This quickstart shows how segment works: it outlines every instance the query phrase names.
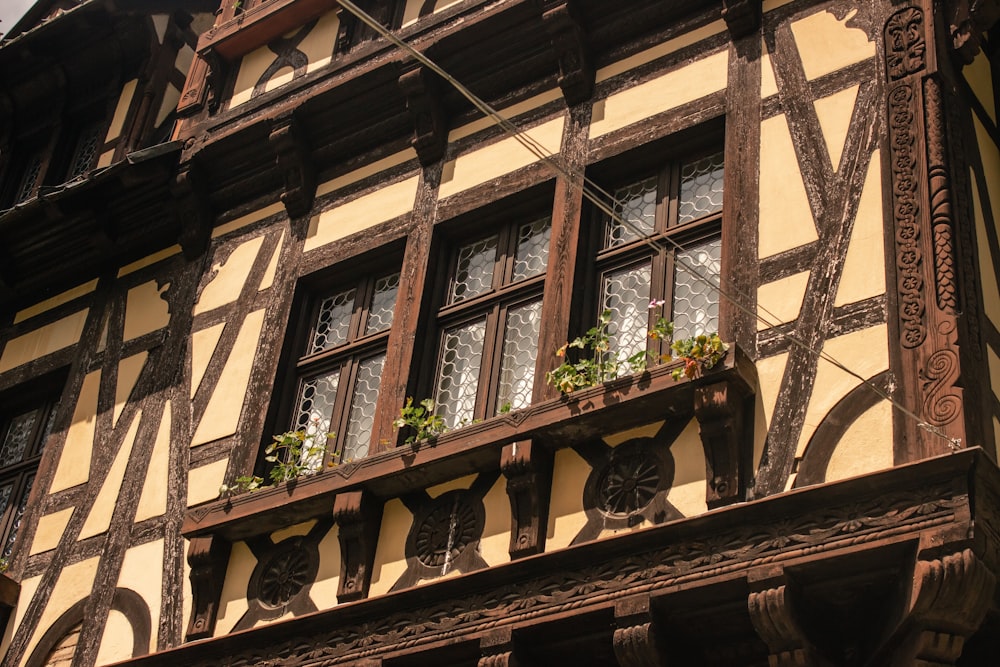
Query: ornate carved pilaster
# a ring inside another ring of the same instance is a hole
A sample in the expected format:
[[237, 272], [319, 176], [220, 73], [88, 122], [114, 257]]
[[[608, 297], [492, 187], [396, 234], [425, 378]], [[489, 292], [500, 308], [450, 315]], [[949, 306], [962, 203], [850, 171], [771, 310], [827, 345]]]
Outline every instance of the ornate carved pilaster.
[[552, 453], [539, 443], [530, 440], [511, 443], [502, 449], [500, 469], [507, 480], [507, 488], [511, 509], [511, 534], [509, 552], [512, 560], [544, 551], [552, 470]]
[[198, 166], [193, 162], [189, 162], [179, 167], [179, 171], [171, 187], [171, 193], [177, 201], [176, 214], [180, 228], [179, 241], [186, 259], [192, 260], [204, 253], [209, 244], [212, 225], [212, 217], [208, 197], [203, 184], [203, 179], [198, 177]]
[[209, 64], [201, 55], [195, 55], [188, 72], [184, 87], [177, 106], [177, 113], [179, 117], [184, 118], [194, 115], [203, 109], [208, 95]]
[[762, 11], [762, 0], [723, 0], [722, 16], [725, 21], [732, 40], [736, 40], [757, 31], [760, 26]]
[[748, 413], [747, 396], [735, 383], [722, 382], [695, 388], [694, 412], [700, 426], [700, 434], [705, 454], [707, 487], [706, 502], [711, 509], [744, 499], [746, 477], [743, 473], [751, 456], [752, 434], [747, 428], [752, 425], [752, 420], [745, 419]]
[[518, 657], [512, 629], [507, 627], [497, 629], [483, 637], [480, 641], [481, 657], [478, 662], [478, 667], [522, 667], [523, 663]]
[[284, 182], [284, 188], [280, 198], [290, 218], [298, 218], [308, 214], [312, 206], [316, 190], [316, 174], [310, 155], [309, 148], [302, 135], [302, 131], [292, 114], [275, 121], [270, 132], [269, 141], [276, 154], [276, 162]]
[[613, 648], [618, 664], [622, 667], [661, 667], [667, 664], [665, 653], [661, 646], [656, 622], [651, 612], [650, 601], [647, 596], [624, 600], [617, 604], [615, 610], [615, 620], [617, 627], [613, 635]]
[[369, 492], [360, 490], [338, 494], [335, 500], [333, 514], [338, 527], [338, 536], [341, 552], [341, 572], [337, 596], [340, 603], [358, 600], [367, 597], [369, 588], [383, 509], [383, 503]]
[[407, 108], [413, 124], [414, 132], [411, 144], [416, 151], [421, 164], [426, 166], [442, 159], [447, 143], [447, 122], [441, 97], [440, 80], [423, 66], [417, 66], [416, 68], [405, 72], [399, 77], [398, 83], [406, 99]]
[[774, 578], [761, 583], [765, 586], [772, 585], [751, 593], [748, 598], [748, 608], [753, 626], [770, 651], [769, 664], [773, 667], [820, 667], [830, 664], [816, 650], [806, 635], [799, 622], [798, 614], [792, 601], [790, 584], [780, 574]]
[[935, 666], [954, 665], [960, 656], [966, 639], [977, 631], [992, 603], [996, 581], [995, 577], [969, 548], [936, 560], [917, 560], [914, 569], [910, 607], [904, 626], [908, 628], [907, 635], [893, 657], [892, 667], [919, 665]]
[[592, 93], [595, 77], [595, 72], [587, 43], [585, 31], [576, 2], [572, 0], [541, 0], [543, 23], [549, 36], [558, 61], [560, 72], [558, 82], [568, 105], [572, 106], [589, 99]]
[[193, 537], [189, 545], [187, 557], [191, 569], [190, 574], [192, 593], [192, 614], [186, 636], [188, 641], [211, 637], [214, 633], [219, 604], [232, 544], [218, 536]]

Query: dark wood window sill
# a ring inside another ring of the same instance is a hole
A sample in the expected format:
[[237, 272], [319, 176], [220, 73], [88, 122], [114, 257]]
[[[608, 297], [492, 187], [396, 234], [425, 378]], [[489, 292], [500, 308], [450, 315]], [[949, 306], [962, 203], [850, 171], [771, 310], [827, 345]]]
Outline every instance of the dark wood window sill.
[[336, 0], [266, 0], [214, 27], [202, 35], [198, 45], [198, 52], [202, 54], [212, 51], [226, 61], [233, 61], [295, 28], [300, 26], [330, 10], [337, 6]]
[[17, 602], [19, 596], [21, 585], [5, 573], [0, 573], [0, 612], [12, 610]]
[[[756, 373], [753, 362], [735, 346], [715, 368], [694, 380], [673, 381], [670, 373], [678, 364], [662, 365], [642, 374], [626, 377], [451, 431], [431, 441], [401, 447], [274, 487], [208, 503], [189, 510], [182, 530], [185, 538], [213, 535], [231, 542], [270, 532], [311, 518], [330, 515], [336, 494], [361, 489], [383, 498], [393, 497], [418, 488], [498, 466], [501, 450], [506, 444], [535, 438], [554, 450], [603, 433], [617, 432], [662, 418], [692, 418], [708, 391], [724, 402], [751, 395], [756, 391]], [[702, 395], [695, 401], [698, 388]]]

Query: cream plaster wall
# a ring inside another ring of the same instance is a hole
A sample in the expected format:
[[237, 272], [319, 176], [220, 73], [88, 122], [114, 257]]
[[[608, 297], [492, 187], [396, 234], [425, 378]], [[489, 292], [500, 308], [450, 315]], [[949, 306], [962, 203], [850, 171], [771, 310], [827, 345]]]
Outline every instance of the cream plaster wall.
[[595, 118], [590, 127], [590, 139], [595, 138], [668, 110], [725, 89], [728, 75], [728, 50], [722, 50], [685, 65], [656, 78], [611, 95], [603, 101], [601, 107], [595, 105]]
[[217, 226], [213, 230], [211, 235], [213, 239], [221, 237], [229, 233], [250, 225], [266, 218], [284, 211], [284, 205], [278, 202], [249, 213]]
[[57, 546], [74, 511], [75, 507], [69, 507], [62, 510], [42, 516], [37, 522], [35, 534], [29, 554], [41, 553], [53, 549]]
[[215, 636], [228, 635], [239, 620], [249, 609], [247, 601], [247, 589], [253, 571], [257, 564], [257, 560], [251, 551], [244, 542], [237, 542], [233, 544], [220, 599], [215, 632]]
[[7, 624], [0, 647], [0, 655], [5, 655], [10, 643], [15, 629], [20, 625], [27, 608], [37, 589], [42, 577], [40, 576], [30, 577], [21, 581], [21, 588], [17, 603], [13, 611], [11, 619]]
[[272, 286], [276, 273], [279, 259], [282, 248], [284, 244], [285, 235], [283, 230], [281, 236], [263, 276], [259, 288], [260, 291], [266, 290]]
[[761, 99], [765, 99], [778, 93], [778, 90], [771, 55], [767, 48], [766, 43], [762, 39], [761, 52]]
[[337, 593], [339, 584], [341, 563], [341, 551], [338, 537], [339, 529], [335, 524], [319, 544], [320, 560], [316, 580], [312, 585], [309, 592], [310, 598], [319, 610], [331, 608], [338, 604]]
[[849, 27], [847, 23], [852, 19], [857, 10], [851, 11], [841, 20], [825, 9], [821, 9], [806, 17], [792, 22], [791, 27], [807, 78], [811, 80], [833, 72], [858, 62], [875, 56], [875, 44], [867, 36], [863, 30]]
[[889, 402], [881, 401], [861, 415], [850, 427], [838, 443], [828, 464], [826, 481], [830, 482], [891, 467], [893, 463], [892, 408]]
[[191, 363], [192, 367], [191, 384], [191, 397], [194, 398], [213, 355], [227, 322], [221, 322], [210, 327], [194, 332], [191, 336]]
[[313, 30], [308, 33], [299, 44], [298, 49], [306, 55], [308, 63], [307, 68], [307, 73], [315, 71], [330, 63], [339, 28], [339, 18], [336, 12], [331, 11], [321, 17]]
[[[24, 655], [29, 657], [40, 639], [53, 623], [72, 606], [90, 594], [93, 584], [100, 558], [94, 557], [62, 568], [48, 601], [44, 608], [34, 633], [28, 642]], [[28, 599], [22, 595], [22, 600]]]
[[182, 248], [178, 245], [174, 245], [136, 261], [126, 265], [120, 268], [117, 274], [119, 278], [134, 272], [180, 253]]
[[[150, 646], [153, 651], [157, 643], [162, 594], [162, 577], [165, 543], [162, 539], [131, 548], [126, 551], [119, 576], [118, 587], [132, 590], [141, 596], [149, 608], [151, 620], [151, 637]], [[127, 646], [131, 648], [131, 633], [127, 639]]]
[[962, 73], [976, 97], [983, 106], [987, 114], [995, 124], [997, 120], [996, 115], [995, 96], [992, 78], [992, 71], [988, 57], [981, 49], [971, 64], [964, 67]]
[[587, 520], [583, 504], [583, 492], [586, 481], [592, 469], [582, 457], [569, 447], [557, 451], [554, 458], [552, 488], [547, 529], [546, 552], [567, 547], [586, 524]]
[[[439, 196], [442, 199], [539, 161], [537, 157], [512, 136], [463, 154], [444, 164]], [[555, 155], [560, 151], [561, 141], [564, 122], [564, 115], [560, 116], [525, 130], [524, 133], [540, 146], [546, 154]]]
[[92, 292], [96, 289], [99, 280], [95, 279], [26, 308], [16, 313], [13, 322], [16, 324], [61, 305]]
[[285, 527], [270, 534], [271, 541], [276, 544], [290, 537], [301, 536], [307, 535], [312, 528], [316, 525], [317, 521], [316, 519]]
[[770, 357], [758, 359], [756, 363], [758, 376], [757, 408], [755, 412], [754, 470], [759, 466], [765, 443], [765, 437], [770, 425], [788, 358], [787, 352]]
[[623, 431], [603, 436], [602, 439], [607, 445], [613, 448], [631, 439], [645, 437], [654, 437], [666, 422], [662, 420]]
[[[518, 103], [498, 110], [498, 113], [509, 120], [514, 120], [518, 117], [528, 112], [539, 108], [549, 103], [562, 98], [561, 89], [555, 88], [529, 98]], [[492, 127], [496, 124], [492, 118], [483, 117], [449, 131], [448, 142], [452, 143], [481, 131]]]
[[360, 196], [324, 211], [311, 219], [304, 248], [306, 252], [340, 239], [396, 217], [412, 210], [420, 177], [414, 176]]
[[706, 500], [707, 484], [704, 450], [700, 435], [700, 427], [697, 421], [693, 419], [670, 448], [675, 464], [675, 470], [673, 483], [666, 499], [685, 516], [695, 516], [708, 511]]
[[826, 97], [820, 98], [813, 103], [834, 171], [838, 171], [851, 119], [853, 115], [860, 85], [854, 85]]
[[89, 310], [85, 309], [6, 342], [0, 357], [0, 373], [7, 371], [75, 344], [79, 341]]
[[228, 457], [199, 467], [190, 469], [188, 473], [187, 502], [188, 507], [219, 498], [219, 489], [223, 482], [228, 463]]
[[233, 95], [229, 102], [228, 108], [232, 109], [250, 101], [256, 83], [275, 59], [276, 55], [267, 47], [263, 46], [247, 54], [241, 60], [235, 85]]
[[994, 216], [994, 223], [998, 222], [996, 217], [1000, 212], [1000, 148], [993, 142], [992, 138], [977, 116], [973, 115], [975, 129], [978, 141], [985, 177], [985, 182]]
[[133, 629], [128, 619], [122, 612], [112, 609], [109, 613], [104, 629], [94, 665], [104, 665], [122, 661], [132, 657], [133, 639]]
[[63, 447], [49, 493], [55, 493], [86, 482], [89, 478], [89, 472], [96, 429], [96, 421], [101, 373], [98, 369], [85, 376]]
[[142, 416], [141, 411], [137, 410], [121, 445], [107, 474], [82, 528], [78, 539], [83, 540], [107, 531], [109, 527], [116, 504]]
[[758, 330], [763, 330], [781, 324], [793, 321], [798, 318], [810, 274], [808, 270], [768, 283], [759, 286], [757, 294], [757, 311], [758, 315], [757, 326]]
[[818, 239], [817, 233], [808, 198], [798, 167], [797, 159], [785, 116], [779, 115], [761, 122], [759, 194], [759, 229], [758, 254], [761, 259], [795, 248]]
[[264, 91], [268, 92], [286, 84], [291, 82], [294, 78], [294, 69], [289, 66], [278, 69], [274, 74], [264, 85]]
[[1000, 290], [998, 286], [997, 277], [993, 269], [992, 255], [988, 243], [984, 240], [988, 239], [984, 213], [980, 199], [978, 182], [974, 170], [970, 168], [969, 172], [972, 196], [972, 205], [976, 229], [976, 237], [981, 241], [977, 245], [980, 269], [980, 282], [982, 289], [984, 308], [987, 317], [995, 326], [1000, 322]]
[[113, 426], [117, 426], [118, 420], [128, 401], [148, 358], [148, 352], [142, 352], [121, 360], [118, 365], [115, 399], [115, 403], [113, 411]]
[[244, 321], [231, 352], [203, 416], [195, 431], [192, 441], [192, 446], [212, 441], [235, 433], [239, 421], [263, 323], [265, 310], [261, 309], [250, 313]]
[[160, 127], [169, 116], [176, 108], [179, 100], [181, 91], [173, 85], [168, 85], [165, 90], [160, 106], [158, 110], [155, 122], [155, 127]]
[[128, 110], [134, 97], [138, 79], [131, 79], [124, 84], [117, 103], [114, 114], [105, 139], [105, 143], [116, 139], [121, 135], [124, 125]]
[[162, 515], [166, 513], [170, 466], [171, 418], [172, 416], [171, 401], [166, 401], [156, 438], [150, 457], [149, 464], [135, 517], [136, 522]]
[[484, 560], [491, 566], [496, 565], [510, 561], [509, 551], [511, 535], [511, 520], [510, 501], [506, 491], [506, 478], [501, 475], [496, 481], [484, 498], [483, 502], [486, 514], [484, 530], [479, 545], [480, 552]]
[[834, 303], [836, 307], [883, 294], [886, 290], [885, 275], [885, 256], [882, 202], [882, 192], [880, 151], [876, 150], [872, 155], [858, 207], [852, 234], [847, 251], [840, 284]]
[[[214, 275], [203, 289], [194, 308], [194, 314], [198, 315], [230, 303], [238, 298], [264, 240], [262, 235], [239, 244], [225, 260], [213, 263], [212, 269]], [[217, 251], [216, 256], [220, 255], [227, 247]]]
[[318, 185], [316, 194], [317, 198], [334, 192], [339, 189], [368, 177], [417, 158], [416, 151], [410, 147], [404, 150], [368, 164], [360, 168], [324, 182]]
[[724, 20], [718, 20], [693, 30], [687, 31], [677, 37], [667, 40], [651, 48], [626, 58], [618, 60], [604, 67], [598, 69], [596, 73], [596, 81], [600, 82], [638, 67], [719, 34], [727, 29]]
[[385, 503], [374, 563], [369, 595], [371, 597], [387, 593], [407, 568], [405, 558], [405, 541], [412, 524], [413, 516], [399, 499], [394, 498]]
[[[404, 11], [402, 26], [405, 27], [417, 21], [419, 17], [420, 8], [424, 4], [424, 0], [407, 0]], [[436, 13], [454, 5], [458, 4], [463, 0], [436, 0], [431, 14]]]

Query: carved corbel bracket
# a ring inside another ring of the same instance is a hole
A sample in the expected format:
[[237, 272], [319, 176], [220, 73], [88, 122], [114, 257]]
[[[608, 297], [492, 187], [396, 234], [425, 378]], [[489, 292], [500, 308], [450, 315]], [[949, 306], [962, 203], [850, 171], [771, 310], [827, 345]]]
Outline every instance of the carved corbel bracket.
[[661, 645], [656, 621], [653, 617], [648, 596], [638, 597], [617, 602], [615, 609], [615, 618], [616, 628], [613, 634], [613, 648], [618, 664], [622, 667], [661, 667], [666, 664], [666, 654]]
[[312, 206], [316, 190], [316, 174], [307, 144], [304, 139], [302, 130], [293, 115], [288, 115], [274, 121], [269, 137], [269, 141], [276, 155], [276, 164], [283, 177], [284, 188], [280, 198], [290, 218], [298, 218], [308, 214]]
[[732, 40], [736, 40], [756, 32], [760, 27], [762, 12], [762, 0], [723, 0], [722, 17], [725, 21]]
[[707, 505], [711, 509], [741, 500], [745, 491], [746, 481], [742, 473], [752, 442], [747, 427], [749, 423], [746, 395], [737, 385], [729, 382], [711, 384], [695, 388], [694, 411], [700, 426], [700, 433], [705, 455], [707, 482], [706, 497]]
[[946, 20], [953, 50], [962, 64], [970, 64], [979, 52], [984, 32], [992, 27], [1000, 18], [1000, 0], [952, 0], [946, 4]]
[[435, 163], [443, 157], [447, 143], [447, 122], [442, 101], [442, 94], [439, 78], [421, 65], [402, 73], [398, 80], [398, 84], [406, 99], [407, 108], [413, 124], [414, 131], [411, 143], [417, 153], [420, 163], [425, 166]]
[[175, 212], [180, 226], [179, 241], [186, 259], [193, 260], [205, 252], [209, 244], [212, 225], [212, 217], [208, 197], [203, 185], [204, 179], [198, 177], [199, 169], [195, 163], [189, 162], [180, 167], [170, 191], [177, 202]]
[[185, 639], [189, 641], [213, 637], [224, 580], [231, 550], [230, 542], [218, 536], [211, 535], [192, 538], [189, 545], [187, 557], [191, 569], [190, 576], [192, 591], [192, 614]]
[[595, 71], [586, 36], [586, 31], [575, 0], [541, 0], [543, 24], [549, 36], [557, 58], [560, 72], [558, 82], [567, 104], [571, 106], [589, 99], [593, 91]]
[[476, 667], [519, 667], [522, 663], [518, 658], [513, 633], [511, 627], [503, 627], [495, 630], [480, 639], [480, 646], [481, 656]]
[[750, 593], [748, 597], [748, 609], [752, 623], [758, 635], [768, 647], [770, 653], [769, 664], [773, 667], [817, 667], [830, 665], [815, 649], [800, 624], [798, 613], [792, 600], [791, 585], [781, 572], [777, 577], [767, 580], [763, 585], [768, 587]]
[[338, 538], [341, 550], [341, 572], [337, 595], [338, 601], [342, 603], [363, 599], [368, 595], [383, 509], [383, 502], [369, 492], [360, 490], [338, 494], [334, 502], [333, 517], [338, 526]]
[[507, 491], [511, 508], [511, 533], [509, 553], [512, 560], [544, 551], [552, 471], [552, 452], [539, 443], [530, 440], [511, 443], [502, 448], [500, 466], [507, 481]]
[[357, 18], [350, 12], [338, 6], [336, 12], [339, 20], [338, 25], [338, 30], [334, 50], [334, 55], [345, 53], [350, 49], [358, 22]]

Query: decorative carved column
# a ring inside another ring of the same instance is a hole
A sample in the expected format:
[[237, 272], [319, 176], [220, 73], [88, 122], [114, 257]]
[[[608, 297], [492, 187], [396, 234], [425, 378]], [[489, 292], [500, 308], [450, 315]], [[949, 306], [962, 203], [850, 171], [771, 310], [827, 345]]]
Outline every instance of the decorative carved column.
[[615, 605], [615, 620], [617, 627], [613, 635], [613, 648], [618, 664], [622, 667], [662, 667], [667, 664], [666, 655], [661, 646], [656, 622], [653, 617], [648, 596], [625, 600]]
[[969, 548], [936, 560], [918, 560], [914, 568], [910, 608], [903, 624], [909, 631], [893, 656], [891, 667], [934, 667], [955, 665], [962, 652], [965, 640], [979, 628], [992, 602], [996, 583], [995, 577]]
[[504, 446], [501, 455], [500, 468], [507, 481], [507, 488], [511, 509], [511, 533], [509, 553], [512, 560], [544, 551], [552, 476], [552, 452], [539, 443], [530, 440], [515, 442]]
[[191, 568], [190, 577], [192, 592], [192, 614], [186, 636], [188, 642], [213, 636], [217, 617], [217, 613], [232, 545], [226, 540], [218, 536], [193, 537], [189, 545], [187, 558]]
[[442, 98], [439, 78], [421, 65], [401, 74], [398, 80], [399, 86], [406, 98], [406, 104], [414, 129], [411, 144], [416, 151], [421, 164], [426, 166], [440, 160], [444, 155], [447, 143], [448, 129]]
[[284, 186], [280, 198], [290, 218], [298, 218], [309, 214], [314, 200], [316, 189], [316, 173], [311, 158], [307, 142], [303, 136], [303, 131], [292, 114], [274, 120], [269, 137], [269, 141], [276, 155], [276, 164], [283, 178]]
[[748, 608], [753, 625], [757, 633], [769, 648], [769, 666], [774, 667], [824, 667], [831, 664], [818, 653], [801, 626], [798, 614], [792, 599], [791, 583], [786, 578], [783, 571], [779, 569], [776, 573], [767, 573], [771, 576], [757, 579], [751, 572], [751, 584], [759, 588], [748, 596]]
[[359, 490], [337, 494], [334, 504], [333, 516], [338, 528], [338, 538], [341, 550], [341, 571], [337, 596], [339, 602], [343, 603], [363, 599], [368, 595], [383, 510], [383, 502], [366, 491]]
[[721, 382], [695, 388], [694, 409], [695, 415], [700, 425], [700, 433], [705, 455], [707, 487], [706, 494], [707, 506], [711, 509], [742, 500], [745, 496], [747, 476], [745, 471], [752, 456], [752, 403], [748, 406], [747, 395], [738, 384], [730, 382]]
[[568, 106], [572, 106], [590, 98], [595, 80], [595, 72], [586, 39], [586, 33], [576, 2], [572, 0], [541, 0], [543, 24], [548, 33], [559, 64], [559, 72], [558, 82]]

